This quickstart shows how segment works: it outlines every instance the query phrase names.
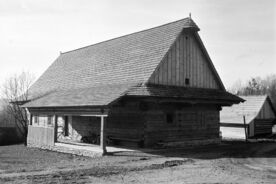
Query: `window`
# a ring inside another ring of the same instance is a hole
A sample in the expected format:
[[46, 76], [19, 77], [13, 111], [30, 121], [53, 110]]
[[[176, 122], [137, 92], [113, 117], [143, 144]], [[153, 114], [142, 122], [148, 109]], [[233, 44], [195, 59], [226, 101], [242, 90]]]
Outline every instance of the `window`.
[[190, 82], [189, 78], [185, 78], [185, 84], [188, 85], [190, 84]]
[[172, 113], [167, 113], [166, 116], [166, 121], [168, 124], [172, 124], [174, 121], [174, 114]]
[[47, 119], [47, 125], [52, 125], [52, 116], [48, 116]]
[[34, 116], [34, 124], [38, 124], [38, 116]]

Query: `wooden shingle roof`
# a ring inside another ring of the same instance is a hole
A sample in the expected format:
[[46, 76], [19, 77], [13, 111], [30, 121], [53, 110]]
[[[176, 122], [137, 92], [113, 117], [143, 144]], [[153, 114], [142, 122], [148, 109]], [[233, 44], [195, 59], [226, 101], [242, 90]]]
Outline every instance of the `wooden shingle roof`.
[[146, 81], [150, 76], [168, 50], [182, 30], [184, 28], [197, 27], [191, 19], [188, 18], [157, 27], [124, 36], [95, 44], [68, 52], [62, 53], [46, 71], [35, 83], [30, 89], [31, 93], [39, 93], [59, 89], [66, 89], [90, 87], [110, 84], [131, 83], [137, 83]]
[[[192, 19], [187, 18], [153, 28], [127, 35], [85, 47], [67, 52], [61, 54], [54, 62], [30, 88], [31, 101], [23, 106], [28, 107], [63, 106], [106, 105], [115, 100], [123, 95], [127, 95], [127, 91], [132, 87], [141, 84], [145, 84], [170, 48], [176, 39], [181, 33], [183, 29], [188, 29], [198, 31], [199, 29]], [[232, 97], [232, 101], [238, 100]]]

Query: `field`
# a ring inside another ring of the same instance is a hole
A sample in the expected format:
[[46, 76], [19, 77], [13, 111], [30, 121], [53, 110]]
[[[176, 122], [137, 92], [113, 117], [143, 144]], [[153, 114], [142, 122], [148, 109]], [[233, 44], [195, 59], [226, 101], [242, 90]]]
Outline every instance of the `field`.
[[220, 145], [214, 145], [191, 147], [175, 149], [167, 149], [157, 150], [147, 153], [138, 151], [132, 152], [122, 152], [98, 158], [91, 158], [59, 153], [31, 148], [27, 148], [22, 145], [0, 146], [0, 183], [275, 183], [276, 179], [276, 142], [270, 142], [248, 143], [240, 142], [224, 142]]

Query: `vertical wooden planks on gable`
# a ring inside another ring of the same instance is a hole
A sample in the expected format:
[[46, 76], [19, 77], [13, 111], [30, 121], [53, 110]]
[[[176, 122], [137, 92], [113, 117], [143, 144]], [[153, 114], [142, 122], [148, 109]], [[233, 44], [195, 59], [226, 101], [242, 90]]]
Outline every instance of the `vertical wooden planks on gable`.
[[[194, 58], [195, 68], [195, 72], [196, 74], [194, 78], [195, 82], [195, 86], [198, 86], [198, 80], [200, 73], [198, 71], [198, 51], [195, 43], [194, 46]], [[195, 42], [195, 38], [193, 37], [194, 42]]]
[[172, 53], [173, 52], [169, 51], [168, 56], [168, 69], [167, 67], [168, 75], [168, 84], [171, 84], [172, 82]]
[[162, 62], [158, 68], [158, 72], [157, 72], [159, 77], [158, 78], [158, 84], [162, 84], [162, 74], [163, 76], [162, 71]]
[[195, 72], [196, 68], [195, 69], [195, 64], [194, 57], [195, 59], [194, 52], [194, 44], [193, 35], [190, 35], [190, 73], [191, 71], [190, 78], [190, 85], [191, 87], [195, 87], [195, 76], [197, 73]]
[[[204, 62], [202, 62], [203, 66], [203, 70], [202, 74], [203, 78], [202, 76], [203, 80], [202, 79], [203, 84], [204, 89], [206, 86], [206, 74], [205, 76], [206, 72], [206, 65], [205, 67], [206, 63]], [[203, 59], [202, 61], [204, 61]]]
[[[158, 67], [154, 73], [151, 77], [150, 82], [157, 84], [168, 85], [184, 86], [188, 87], [211, 88], [218, 88], [218, 85], [207, 58], [196, 38], [193, 33], [189, 32], [183, 32], [172, 45], [167, 54], [162, 60]], [[190, 82], [189, 86], [185, 84], [185, 79], [188, 78]]]
[[212, 74], [211, 70], [208, 64], [209, 72], [209, 88], [214, 88], [214, 86]]
[[199, 81], [198, 79], [199, 86], [203, 86], [203, 81], [202, 83], [203, 79], [202, 75], [203, 69], [203, 63], [201, 62], [202, 60], [202, 56], [200, 51], [198, 54], [198, 56], [199, 66], [198, 71], [200, 75], [199, 76]]
[[179, 66], [180, 64], [179, 69], [179, 84], [180, 86], [184, 86], [184, 70], [183, 72], [184, 66], [183, 51], [183, 34], [181, 34], [181, 36], [179, 38], [180, 42], [179, 40]]
[[207, 62], [206, 64], [206, 70], [207, 72], [206, 73], [207, 77], [206, 75], [207, 79], [207, 83], [206, 87], [209, 88], [211, 87], [211, 83], [212, 83], [211, 79], [212, 75], [211, 77], [212, 74], [210, 70], [209, 64]]
[[190, 44], [191, 46], [190, 39], [190, 35], [188, 34], [187, 38], [186, 42], [187, 40], [187, 77], [188, 79], [189, 77], [190, 81], [192, 80], [190, 79], [191, 77], [191, 53]]
[[[185, 82], [185, 78], [189, 77], [188, 76], [188, 55], [187, 51], [188, 53], [188, 50], [187, 46], [188, 48], [187, 39], [187, 34], [185, 34], [183, 39], [184, 41], [184, 49], [183, 47], [184, 53], [184, 84]], [[183, 85], [186, 86], [186, 85], [187, 84]]]
[[168, 84], [167, 75], [168, 61], [168, 57], [166, 54], [166, 58], [165, 56], [162, 67], [163, 77], [163, 83], [161, 84], [167, 85]]
[[[195, 65], [196, 71], [195, 69], [196, 74], [195, 79], [196, 83], [194, 84], [197, 86], [199, 86], [198, 82], [199, 80], [199, 76], [200, 74], [198, 70], [199, 65], [198, 56], [199, 53], [197, 48], [196, 44], [194, 45], [195, 51]], [[195, 42], [195, 37], [194, 40]]]
[[176, 44], [174, 43], [172, 47], [171, 54], [172, 52], [172, 60], [171, 64], [172, 62], [171, 69], [172, 79], [172, 83], [170, 84], [175, 85], [176, 83]]
[[176, 41], [176, 81], [175, 85], [178, 86], [180, 85], [180, 59], [179, 55], [180, 57], [179, 50], [180, 50], [179, 47], [180, 42], [179, 37]]

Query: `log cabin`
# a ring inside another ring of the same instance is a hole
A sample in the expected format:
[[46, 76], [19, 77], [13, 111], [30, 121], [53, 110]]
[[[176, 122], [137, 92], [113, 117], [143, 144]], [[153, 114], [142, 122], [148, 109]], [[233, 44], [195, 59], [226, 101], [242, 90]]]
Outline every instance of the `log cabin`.
[[239, 103], [244, 100], [227, 92], [208, 54], [198, 33], [200, 29], [190, 17], [180, 20], [156, 27], [112, 39], [74, 50], [62, 53], [32, 86], [29, 91], [30, 99], [23, 106], [29, 113], [28, 146], [51, 148], [58, 142], [76, 143], [81, 142], [99, 144], [104, 153], [107, 144], [143, 147], [149, 147], [161, 143], [200, 140], [219, 140], [219, 114], [221, 107]]
[[266, 95], [261, 95], [255, 96], [239, 96], [246, 101], [243, 103], [237, 104], [230, 107], [223, 107], [220, 116], [221, 121], [220, 125], [220, 129], [223, 138], [232, 139], [241, 139], [252, 138], [265, 137], [272, 134], [272, 128], [276, 121], [276, 112], [271, 101], [270, 97]]

